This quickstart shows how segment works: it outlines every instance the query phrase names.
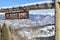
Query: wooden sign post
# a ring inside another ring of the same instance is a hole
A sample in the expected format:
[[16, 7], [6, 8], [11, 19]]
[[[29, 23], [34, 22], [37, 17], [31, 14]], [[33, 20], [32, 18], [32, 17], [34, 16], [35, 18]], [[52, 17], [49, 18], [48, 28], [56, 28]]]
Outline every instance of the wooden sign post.
[[56, 14], [56, 40], [60, 40], [60, 11], [59, 2], [58, 4], [59, 0], [55, 0], [55, 4]]

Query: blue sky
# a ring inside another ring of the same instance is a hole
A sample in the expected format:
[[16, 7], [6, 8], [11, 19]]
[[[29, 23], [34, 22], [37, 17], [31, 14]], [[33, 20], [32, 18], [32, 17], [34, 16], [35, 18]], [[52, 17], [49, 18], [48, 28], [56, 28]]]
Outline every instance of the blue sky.
[[23, 4], [27, 3], [36, 2], [43, 1], [41, 0], [0, 0], [0, 7], [9, 6], [11, 6]]
[[46, 0], [0, 0], [0, 7], [9, 6], [13, 6], [23, 4], [35, 2], [48, 1]]
[[41, 10], [30, 10], [29, 13], [32, 14], [36, 14], [41, 15], [39, 14], [43, 15], [47, 15], [47, 14], [51, 15], [55, 15], [55, 9], [43, 9]]

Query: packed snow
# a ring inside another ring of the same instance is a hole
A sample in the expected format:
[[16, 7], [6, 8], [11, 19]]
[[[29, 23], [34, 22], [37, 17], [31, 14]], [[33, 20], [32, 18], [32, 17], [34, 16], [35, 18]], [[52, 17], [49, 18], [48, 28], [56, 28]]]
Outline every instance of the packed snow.
[[[18, 32], [22, 37], [26, 36], [27, 37], [30, 39], [34, 37], [47, 37], [54, 36], [55, 35], [55, 26], [53, 24], [52, 26], [48, 26], [43, 28], [38, 28], [37, 30], [33, 31], [34, 30], [30, 30], [24, 29], [26, 30], [18, 31]], [[54, 29], [52, 29], [53, 27]]]
[[[42, 20], [37, 20], [33, 21], [29, 19], [21, 19], [19, 20], [0, 20], [0, 24], [3, 25], [1, 24], [6, 23], [6, 25], [16, 29], [17, 28], [23, 27], [27, 27], [38, 26], [50, 24], [54, 24], [54, 20], [48, 20], [44, 21], [46, 20], [42, 21], [44, 20], [40, 21]], [[47, 23], [47, 21], [48, 21], [48, 22]], [[52, 21], [53, 21], [53, 22], [52, 23]]]

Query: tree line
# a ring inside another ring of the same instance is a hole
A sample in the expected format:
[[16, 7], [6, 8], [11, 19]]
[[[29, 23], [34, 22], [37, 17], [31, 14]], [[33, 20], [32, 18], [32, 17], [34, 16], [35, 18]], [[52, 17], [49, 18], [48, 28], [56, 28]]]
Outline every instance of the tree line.
[[9, 40], [9, 35], [7, 25], [5, 23], [1, 26], [0, 24], [0, 40]]

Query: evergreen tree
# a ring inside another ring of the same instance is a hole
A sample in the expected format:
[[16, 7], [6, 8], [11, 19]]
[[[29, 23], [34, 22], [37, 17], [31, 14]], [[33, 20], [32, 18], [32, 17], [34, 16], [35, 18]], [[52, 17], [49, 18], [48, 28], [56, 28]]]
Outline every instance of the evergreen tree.
[[0, 33], [1, 31], [1, 24], [0, 26]]
[[1, 40], [1, 24], [0, 26], [0, 40]]
[[4, 23], [1, 29], [2, 30], [1, 33], [1, 37], [2, 35], [1, 40], [9, 40], [8, 28], [7, 27], [5, 23]]

